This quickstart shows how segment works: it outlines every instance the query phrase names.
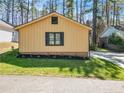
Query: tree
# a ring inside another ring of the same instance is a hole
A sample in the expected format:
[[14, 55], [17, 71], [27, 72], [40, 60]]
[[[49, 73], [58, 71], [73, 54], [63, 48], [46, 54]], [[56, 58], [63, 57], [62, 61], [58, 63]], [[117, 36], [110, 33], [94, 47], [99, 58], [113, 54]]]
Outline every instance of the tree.
[[78, 22], [78, 14], [79, 12], [78, 9], [79, 11], [78, 6], [78, 0], [76, 0], [76, 19]]
[[107, 26], [109, 26], [109, 2], [110, 1], [106, 0], [106, 14]]
[[49, 5], [49, 10], [50, 12], [57, 11], [57, 0], [50, 0], [48, 1]]
[[102, 5], [102, 16], [104, 16], [104, 0], [101, 1]]
[[44, 3], [43, 7], [43, 11], [42, 9], [41, 13], [43, 16], [47, 14], [48, 14], [48, 8]]
[[30, 2], [31, 1], [27, 0], [27, 23], [29, 20], [29, 14], [30, 6]]
[[12, 0], [12, 24], [14, 24], [14, 0]]
[[99, 38], [101, 33], [105, 30], [105, 26], [106, 26], [104, 22], [104, 21], [101, 16], [97, 16], [97, 19], [96, 30], [97, 28], [96, 33], [96, 46], [98, 46], [99, 42]]
[[116, 26], [120, 25], [120, 15], [119, 11], [122, 9], [117, 5], [116, 12]]
[[54, 0], [54, 11], [57, 11], [57, 0]]
[[50, 0], [49, 3], [49, 9], [51, 13], [53, 10], [53, 0]]
[[84, 0], [83, 2], [82, 15], [82, 19], [83, 23], [85, 23], [84, 18], [86, 7], [86, 3], [87, 5], [88, 0]]
[[81, 0], [80, 3], [80, 24], [82, 21], [82, 5], [83, 1]]
[[31, 6], [32, 16], [32, 21], [35, 17], [36, 13], [36, 7], [35, 6], [36, 0], [32, 0]]
[[23, 24], [23, 1], [21, 0], [19, 0], [20, 7], [21, 17], [21, 24]]
[[74, 1], [72, 0], [66, 0], [66, 8], [67, 10], [66, 14], [68, 18], [73, 19], [73, 5]]
[[11, 9], [10, 11], [11, 3], [9, 0], [3, 0], [3, 3], [5, 6], [6, 11], [5, 9], [6, 17], [6, 21], [9, 22], [10, 20], [10, 13]]
[[116, 2], [114, 0], [113, 5], [114, 6], [113, 13], [113, 26], [115, 26], [115, 19], [116, 7]]
[[97, 26], [97, 4], [98, 0], [93, 0], [93, 46], [97, 47], [96, 46], [96, 32], [97, 28], [96, 30]]
[[63, 0], [63, 14], [65, 17], [65, 0]]

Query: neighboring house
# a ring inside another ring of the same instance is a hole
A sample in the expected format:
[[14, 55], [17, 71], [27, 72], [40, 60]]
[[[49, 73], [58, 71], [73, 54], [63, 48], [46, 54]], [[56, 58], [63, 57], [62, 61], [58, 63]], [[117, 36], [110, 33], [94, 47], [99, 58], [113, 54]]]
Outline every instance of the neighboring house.
[[41, 55], [52, 55], [71, 56], [88, 57], [89, 49], [89, 33], [91, 29], [90, 27], [83, 25], [62, 15], [58, 13], [54, 12], [47, 15], [32, 21], [23, 25], [18, 26], [15, 28], [19, 33], [19, 50], [20, 54]]
[[124, 38], [124, 31], [121, 30], [121, 27], [117, 28], [119, 27], [111, 27], [113, 26], [110, 27], [106, 29], [104, 29], [106, 30], [102, 32], [100, 36], [100, 40], [99, 43], [100, 47], [107, 48], [108, 48], [108, 38], [113, 34], [115, 34], [122, 38]]
[[18, 33], [19, 32], [15, 31], [13, 26], [4, 21], [0, 20], [0, 42], [12, 42], [10, 41], [17, 42], [18, 40]]

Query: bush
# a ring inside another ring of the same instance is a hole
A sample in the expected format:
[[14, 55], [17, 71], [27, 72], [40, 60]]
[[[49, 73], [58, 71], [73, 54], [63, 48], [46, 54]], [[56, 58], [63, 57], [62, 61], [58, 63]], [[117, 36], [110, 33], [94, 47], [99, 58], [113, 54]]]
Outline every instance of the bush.
[[124, 39], [114, 33], [114, 34], [111, 35], [108, 39], [108, 43], [111, 44], [115, 45], [124, 46]]
[[92, 50], [96, 51], [97, 50], [97, 46], [92, 44], [90, 46], [90, 50]]

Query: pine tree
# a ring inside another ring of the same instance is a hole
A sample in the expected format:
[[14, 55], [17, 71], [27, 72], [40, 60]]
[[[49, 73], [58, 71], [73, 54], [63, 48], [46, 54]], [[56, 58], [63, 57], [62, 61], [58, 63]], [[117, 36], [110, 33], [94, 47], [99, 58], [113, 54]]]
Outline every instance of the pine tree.
[[78, 4], [78, 0], [76, 0], [76, 19], [78, 22], [78, 16], [79, 10], [78, 12], [79, 9]]
[[63, 14], [65, 17], [65, 2], [66, 4], [65, 0], [63, 0]]
[[12, 0], [12, 23], [14, 26], [14, 0]]
[[66, 14], [68, 18], [73, 19], [73, 7], [74, 1], [72, 0], [66, 0], [66, 7], [67, 11]]
[[96, 28], [97, 24], [97, 4], [98, 0], [93, 0], [93, 46], [96, 47], [96, 31], [97, 29], [96, 30], [97, 26]]

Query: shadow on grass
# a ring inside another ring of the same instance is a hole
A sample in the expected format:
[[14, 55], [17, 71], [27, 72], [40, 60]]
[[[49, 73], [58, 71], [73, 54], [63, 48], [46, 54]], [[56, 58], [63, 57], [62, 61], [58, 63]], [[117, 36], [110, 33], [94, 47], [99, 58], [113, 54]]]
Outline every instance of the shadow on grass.
[[0, 63], [4, 63], [17, 66], [24, 68], [52, 68], [50, 69], [55, 68], [59, 68], [60, 73], [64, 71], [65, 68], [67, 68], [69, 73], [74, 74], [76, 73], [77, 74], [80, 76], [88, 77], [92, 77], [97, 78], [95, 77], [102, 79], [112, 78], [115, 79], [124, 79], [124, 69], [121, 68], [105, 60], [96, 58], [92, 58], [88, 60], [75, 60], [59, 59], [52, 59], [42, 58], [44, 59], [40, 58], [41, 59], [35, 58], [16, 58], [17, 52], [17, 50], [13, 51], [15, 52], [11, 52], [11, 51], [0, 55]]

